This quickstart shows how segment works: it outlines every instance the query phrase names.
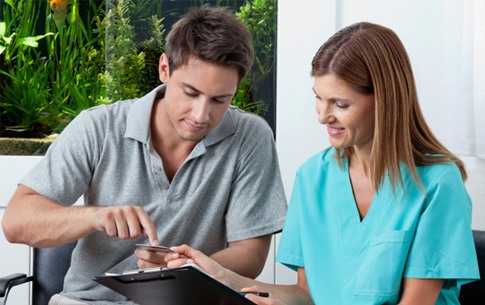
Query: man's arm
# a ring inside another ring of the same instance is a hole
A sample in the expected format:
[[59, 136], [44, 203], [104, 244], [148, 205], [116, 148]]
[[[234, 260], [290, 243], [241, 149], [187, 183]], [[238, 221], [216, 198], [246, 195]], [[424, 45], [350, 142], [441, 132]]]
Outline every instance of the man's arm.
[[[270, 246], [272, 234], [259, 237], [229, 243], [227, 248], [213, 254], [210, 257], [221, 265], [228, 269], [246, 277], [254, 279], [260, 274], [264, 267]], [[160, 266], [165, 266], [164, 258], [166, 254], [162, 253], [158, 253], [144, 249], [137, 249], [135, 253], [139, 259], [138, 264], [138, 268], [148, 268]]]
[[8, 241], [14, 243], [23, 243], [35, 247], [49, 247], [58, 246], [80, 238], [96, 231], [101, 231], [112, 237], [117, 237], [121, 239], [133, 239], [141, 235], [149, 237], [152, 243], [156, 243], [157, 237], [154, 225], [150, 218], [142, 208], [137, 206], [97, 207], [73, 206], [65, 207], [42, 196], [33, 190], [20, 184], [8, 204], [3, 218], [2, 225], [5, 236]]
[[272, 235], [267, 235], [263, 236], [229, 243], [229, 247], [214, 254], [210, 257], [226, 268], [246, 277], [255, 279], [260, 274], [264, 267], [270, 246]]

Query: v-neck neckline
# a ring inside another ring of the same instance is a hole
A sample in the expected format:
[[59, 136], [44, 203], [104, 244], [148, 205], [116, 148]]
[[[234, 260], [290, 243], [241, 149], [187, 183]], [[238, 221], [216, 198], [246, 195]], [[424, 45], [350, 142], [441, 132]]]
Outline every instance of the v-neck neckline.
[[361, 224], [365, 224], [365, 223], [370, 221], [369, 218], [372, 219], [374, 216], [377, 204], [374, 203], [379, 202], [379, 195], [377, 191], [374, 194], [370, 205], [365, 216], [361, 219], [360, 213], [358, 207], [357, 201], [354, 194], [350, 172], [349, 162], [346, 158], [343, 163], [343, 173], [345, 177], [342, 177], [343, 186], [346, 191], [342, 193], [347, 195], [344, 201], [345, 201], [346, 205], [349, 204], [345, 208], [351, 211], [352, 217]]
[[333, 172], [337, 173], [333, 176], [334, 202], [338, 213], [340, 228], [339, 227], [342, 249], [345, 256], [355, 257], [367, 245], [369, 240], [377, 229], [381, 220], [384, 216], [385, 212], [393, 197], [388, 187], [379, 188], [375, 193], [368, 211], [365, 217], [361, 220], [360, 216], [352, 188], [349, 172], [349, 165], [348, 160], [342, 160], [342, 169], [335, 159], [334, 166], [339, 168]]

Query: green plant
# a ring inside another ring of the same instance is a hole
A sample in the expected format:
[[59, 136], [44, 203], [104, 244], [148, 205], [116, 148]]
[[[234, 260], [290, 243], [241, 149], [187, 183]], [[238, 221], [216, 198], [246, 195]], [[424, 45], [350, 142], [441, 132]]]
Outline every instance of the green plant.
[[248, 78], [244, 78], [240, 83], [235, 95], [232, 100], [231, 104], [234, 105], [243, 110], [257, 114], [263, 113], [267, 110], [267, 106], [264, 100], [255, 100], [250, 83], [249, 84]]
[[250, 74], [250, 78], [253, 85], [257, 84], [267, 77], [272, 72], [275, 62], [275, 51], [274, 44], [276, 32], [276, 0], [246, 0], [245, 4], [241, 6], [239, 11], [235, 15], [244, 22], [248, 28], [252, 36], [255, 50], [255, 65], [257, 69]]
[[[38, 2], [30, 1], [16, 1], [6, 0], [3, 4], [3, 17], [5, 21], [0, 23], [0, 73], [2, 77], [0, 84], [0, 115], [5, 118], [0, 126], [8, 131], [16, 133], [30, 131], [41, 125], [44, 120], [43, 114], [49, 106], [47, 81], [43, 72], [46, 66], [44, 62], [39, 60], [38, 41], [53, 34], [35, 35], [35, 26], [37, 19]], [[28, 19], [24, 16], [35, 16]]]
[[[101, 45], [106, 57], [106, 69], [104, 73], [99, 75], [101, 82], [106, 92], [108, 101], [115, 101], [125, 99], [138, 97], [146, 93], [155, 87], [158, 80], [155, 74], [151, 73], [158, 65], [158, 57], [163, 51], [163, 38], [164, 30], [162, 20], [154, 16], [146, 17], [137, 10], [132, 8], [136, 7], [132, 0], [117, 0], [110, 2], [106, 15], [102, 22], [101, 33], [102, 40]], [[150, 37], [140, 42], [137, 42], [135, 28], [132, 21], [132, 13], [139, 14], [139, 20], [144, 20], [149, 26], [148, 32], [151, 33]]]
[[[97, 72], [92, 79], [75, 72], [89, 70], [87, 66], [81, 64], [88, 53], [85, 48], [96, 42], [90, 36], [91, 31], [85, 29], [78, 11], [78, 2], [74, 1], [54, 0], [49, 1], [47, 8], [46, 34], [42, 35], [30, 36], [39, 30], [38, 23], [41, 9], [47, 1], [16, 1], [6, 0], [5, 2], [9, 7], [4, 11], [5, 27], [4, 38], [9, 30], [16, 33], [10, 34], [9, 38], [26, 36], [26, 39], [20, 39], [14, 44], [15, 40], [5, 40], [8, 44], [3, 53], [4, 57], [0, 67], [2, 76], [0, 101], [1, 113], [1, 124], [6, 131], [28, 132], [26, 136], [42, 136], [49, 133], [63, 122], [68, 114], [77, 114], [80, 110], [87, 108], [93, 104], [87, 99], [88, 95], [85, 88], [97, 88], [91, 85], [93, 79], [97, 79]], [[43, 39], [46, 43], [42, 50], [38, 50], [37, 40]], [[36, 47], [26, 50], [24, 45]]]
[[15, 2], [12, 0], [4, 0], [2, 7], [6, 5], [9, 6], [3, 9], [3, 17], [5, 21], [0, 22], [0, 56], [3, 52], [3, 66], [11, 66], [11, 63], [21, 54], [25, 47], [32, 47], [36, 48], [38, 45], [38, 41], [48, 35], [53, 35], [50, 33], [43, 35], [33, 35], [37, 17], [29, 18], [23, 17], [32, 14], [36, 16], [35, 11], [37, 7], [31, 2], [24, 6], [24, 1], [22, 0]]
[[274, 45], [276, 29], [276, 0], [246, 0], [244, 5], [240, 7], [238, 12], [236, 12], [236, 16], [244, 22], [252, 35], [255, 52], [255, 67], [241, 83], [235, 96], [232, 103], [242, 109], [258, 114], [263, 114], [268, 110], [268, 106], [263, 97], [255, 101], [254, 96], [258, 96], [261, 88], [269, 78], [269, 75], [272, 73], [275, 61], [275, 50]]
[[89, 1], [87, 28], [80, 14], [80, 6], [83, 2], [79, 0], [70, 1], [62, 0], [51, 0], [47, 10], [48, 19], [46, 23], [46, 31], [53, 31], [56, 36], [47, 39], [47, 55], [49, 82], [51, 89], [51, 107], [48, 112], [52, 119], [57, 118], [59, 123], [53, 128], [62, 130], [64, 124], [60, 124], [68, 117], [74, 117], [82, 110], [98, 104], [98, 96], [103, 93], [98, 85], [98, 74], [104, 70], [104, 54], [100, 54], [97, 50], [97, 45], [99, 41], [99, 37], [92, 27], [92, 22], [99, 13], [99, 9], [93, 1]]
[[49, 94], [49, 88], [44, 84], [47, 84], [47, 79], [43, 69], [30, 65], [25, 68], [31, 67], [31, 70], [25, 69], [18, 69], [15, 75], [10, 75], [2, 71], [0, 73], [11, 79], [10, 84], [2, 89], [2, 99], [10, 102], [0, 102], [0, 107], [2, 107], [3, 111], [9, 114], [8, 120], [12, 123], [7, 128], [7, 130], [19, 132], [31, 131], [38, 126], [43, 125], [46, 121], [45, 115], [48, 108]]
[[[32, 136], [34, 131], [40, 136], [60, 131], [82, 110], [97, 105], [141, 96], [158, 85], [158, 61], [160, 54], [164, 52], [165, 16], [174, 17], [182, 13], [178, 3], [144, 0], [0, 0], [0, 18], [4, 18], [0, 25], [0, 136], [5, 135], [4, 131], [14, 130], [19, 136], [21, 130], [30, 132], [25, 136]], [[232, 103], [245, 110], [256, 113], [263, 113], [268, 107], [263, 98], [256, 98], [254, 93], [257, 88], [264, 87], [268, 75], [272, 72], [274, 60], [275, 0], [246, 0], [243, 6], [237, 7], [241, 0], [192, 0], [193, 5], [211, 4], [233, 6], [237, 12], [237, 16], [245, 22], [253, 35], [256, 54], [254, 69], [241, 83]]]
[[40, 35], [33, 37], [29, 37], [15, 38], [17, 33], [13, 32], [8, 36], [6, 36], [7, 32], [7, 26], [6, 22], [0, 22], [0, 56], [5, 50], [5, 62], [10, 62], [15, 59], [15, 55], [13, 58], [11, 54], [16, 54], [17, 49], [24, 46], [33, 47], [38, 47], [38, 43], [37, 41], [43, 38], [48, 35], [51, 35], [51, 33], [44, 35]]

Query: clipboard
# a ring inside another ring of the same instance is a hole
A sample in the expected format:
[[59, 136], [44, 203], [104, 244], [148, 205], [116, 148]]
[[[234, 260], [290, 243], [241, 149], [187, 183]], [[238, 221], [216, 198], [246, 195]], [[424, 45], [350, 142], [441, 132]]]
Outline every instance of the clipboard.
[[216, 304], [221, 305], [254, 305], [254, 303], [247, 299], [236, 291], [209, 276], [203, 272], [192, 266], [183, 266], [177, 268], [128, 274], [104, 275], [94, 278], [94, 281], [107, 287], [123, 295], [129, 299], [141, 305], [212, 305]]

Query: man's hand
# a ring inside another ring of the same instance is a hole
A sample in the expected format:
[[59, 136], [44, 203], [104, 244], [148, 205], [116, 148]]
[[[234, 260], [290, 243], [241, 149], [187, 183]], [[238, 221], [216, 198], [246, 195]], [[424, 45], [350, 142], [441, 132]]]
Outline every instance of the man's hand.
[[140, 248], [135, 249], [135, 254], [138, 258], [138, 268], [141, 269], [146, 268], [161, 267], [165, 267], [167, 266], [165, 257], [175, 254], [174, 252], [161, 252], [153, 251], [148, 249]]
[[2, 220], [2, 225], [6, 239], [12, 243], [23, 243], [35, 247], [55, 247], [79, 239], [96, 231], [106, 232], [108, 236], [124, 239], [134, 239], [142, 235], [149, 239], [151, 244], [158, 244], [156, 229], [151, 219], [142, 207], [136, 206], [63, 206], [39, 194], [34, 190], [20, 184], [8, 205]]
[[116, 237], [122, 239], [135, 239], [141, 235], [146, 237], [150, 240], [150, 244], [154, 245], [158, 244], [158, 239], [156, 230], [154, 224], [149, 215], [145, 212], [143, 208], [138, 206], [114, 206], [110, 207], [103, 207], [96, 210], [93, 217], [93, 225], [96, 230], [104, 232], [111, 237]]

